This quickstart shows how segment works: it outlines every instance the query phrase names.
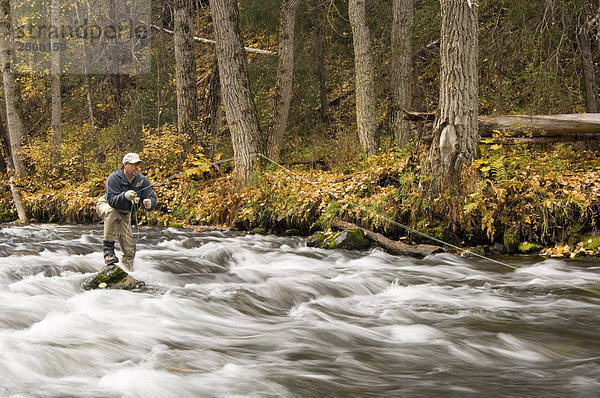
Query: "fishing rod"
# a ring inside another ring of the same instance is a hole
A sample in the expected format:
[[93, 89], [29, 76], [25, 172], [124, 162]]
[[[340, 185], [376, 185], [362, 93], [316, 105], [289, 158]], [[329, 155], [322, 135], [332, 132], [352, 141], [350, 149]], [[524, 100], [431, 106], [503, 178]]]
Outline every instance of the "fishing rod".
[[[382, 215], [367, 207], [353, 201], [348, 202], [361, 210], [389, 223], [408, 232], [425, 238], [446, 247], [459, 251], [465, 250], [458, 246], [432, 236], [401, 223], [386, 216]], [[251, 153], [246, 157], [260, 157], [280, 168], [290, 174], [312, 186], [316, 187], [319, 191], [327, 193], [331, 197], [337, 200], [342, 200], [337, 195], [308, 179], [261, 153]], [[168, 177], [156, 183], [145, 187], [142, 191], [151, 187], [157, 187], [173, 179], [183, 175], [190, 174], [197, 170], [204, 169], [211, 166], [235, 160], [240, 157], [233, 157], [194, 167]], [[600, 290], [576, 285], [568, 282], [559, 281], [548, 276], [525, 270], [529, 274], [555, 283], [564, 285], [600, 297]], [[523, 270], [521, 268], [493, 258], [471, 251], [470, 255], [516, 271]]]

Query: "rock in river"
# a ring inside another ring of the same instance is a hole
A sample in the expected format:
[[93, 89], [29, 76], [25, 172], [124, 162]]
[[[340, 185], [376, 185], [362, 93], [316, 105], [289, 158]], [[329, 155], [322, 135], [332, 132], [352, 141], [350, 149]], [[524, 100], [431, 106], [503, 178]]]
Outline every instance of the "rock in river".
[[129, 290], [137, 289], [142, 287], [146, 284], [142, 281], [138, 281], [116, 264], [112, 264], [104, 267], [99, 273], [88, 278], [83, 283], [83, 289], [88, 290], [102, 288], [122, 289]]

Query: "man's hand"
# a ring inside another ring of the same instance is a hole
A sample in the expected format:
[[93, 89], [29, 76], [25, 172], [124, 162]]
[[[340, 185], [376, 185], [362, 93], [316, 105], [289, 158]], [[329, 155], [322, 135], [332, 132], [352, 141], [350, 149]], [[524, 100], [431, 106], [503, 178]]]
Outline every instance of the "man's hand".
[[127, 190], [124, 195], [127, 200], [132, 201], [137, 195], [135, 191], [133, 190]]
[[150, 209], [152, 204], [150, 199], [144, 199], [143, 202], [143, 204], [146, 209]]

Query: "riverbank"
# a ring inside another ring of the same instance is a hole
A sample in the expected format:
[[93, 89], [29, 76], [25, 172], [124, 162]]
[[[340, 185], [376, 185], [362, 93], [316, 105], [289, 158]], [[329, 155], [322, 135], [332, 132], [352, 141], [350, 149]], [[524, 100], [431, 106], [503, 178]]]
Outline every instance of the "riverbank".
[[[409, 156], [392, 151], [349, 166], [320, 170], [304, 165], [289, 169], [267, 164], [252, 186], [240, 192], [232, 192], [229, 173], [208, 173], [182, 176], [156, 188], [159, 204], [156, 211], [148, 214], [142, 211], [138, 215], [138, 223], [167, 226], [218, 225], [248, 231], [255, 230], [267, 233], [292, 233], [306, 235], [329, 228], [333, 220], [339, 218], [383, 234], [393, 239], [421, 243], [430, 243], [421, 233], [463, 248], [478, 246], [508, 253], [529, 253], [558, 246], [547, 254], [566, 255], [597, 255], [600, 220], [600, 162], [595, 152], [575, 149], [567, 145], [558, 145], [542, 150], [522, 145], [504, 146], [482, 146], [482, 156], [464, 173], [463, 180], [468, 194], [462, 198], [443, 196], [433, 201], [422, 187], [427, 185], [427, 176], [423, 176], [424, 156]], [[39, 222], [78, 223], [99, 222], [95, 213], [95, 201], [103, 192], [104, 176], [97, 175], [73, 184], [65, 183], [61, 186], [43, 187], [30, 183], [22, 187], [25, 205], [31, 220]], [[9, 190], [5, 190], [0, 197], [0, 216], [3, 222], [16, 220]], [[154, 182], [167, 176], [149, 175]]]

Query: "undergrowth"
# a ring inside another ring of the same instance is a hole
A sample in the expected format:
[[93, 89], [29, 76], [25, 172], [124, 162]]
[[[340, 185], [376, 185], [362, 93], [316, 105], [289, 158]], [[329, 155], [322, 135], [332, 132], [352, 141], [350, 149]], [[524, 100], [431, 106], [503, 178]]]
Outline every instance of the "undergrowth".
[[[237, 193], [232, 193], [230, 174], [221, 170], [197, 167], [194, 173], [187, 173], [158, 185], [155, 189], [159, 202], [157, 210], [147, 214], [141, 213], [138, 218], [143, 224], [169, 226], [222, 225], [247, 230], [258, 228], [277, 233], [293, 229], [305, 234], [328, 228], [334, 219], [340, 218], [398, 239], [404, 236], [417, 241], [403, 226], [407, 226], [454, 244], [490, 244], [496, 242], [537, 242], [547, 246], [559, 242], [575, 241], [583, 234], [595, 234], [600, 225], [600, 162], [595, 152], [575, 149], [570, 145], [561, 144], [546, 148], [533, 148], [526, 145], [494, 145], [482, 144], [480, 157], [464, 172], [463, 182], [468, 194], [461, 198], [443, 195], [433, 200], [423, 188], [425, 151], [408, 152], [395, 150], [341, 167], [331, 164], [329, 170], [317, 170], [310, 166], [296, 166], [291, 169], [269, 166], [256, 176], [254, 185]], [[27, 210], [33, 221], [75, 223], [96, 222], [95, 201], [103, 193], [105, 176], [98, 173], [74, 184], [47, 187], [31, 182], [22, 185]], [[151, 180], [157, 182], [175, 172], [183, 170], [173, 168], [173, 159], [169, 158], [150, 173]], [[6, 188], [0, 198], [0, 211], [3, 221], [16, 218], [9, 192]], [[188, 168], [208, 161], [204, 157], [188, 157], [183, 160]], [[150, 145], [157, 153], [163, 150]], [[152, 150], [146, 156], [152, 159]], [[152, 161], [160, 164], [161, 158]]]

